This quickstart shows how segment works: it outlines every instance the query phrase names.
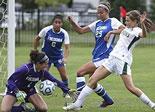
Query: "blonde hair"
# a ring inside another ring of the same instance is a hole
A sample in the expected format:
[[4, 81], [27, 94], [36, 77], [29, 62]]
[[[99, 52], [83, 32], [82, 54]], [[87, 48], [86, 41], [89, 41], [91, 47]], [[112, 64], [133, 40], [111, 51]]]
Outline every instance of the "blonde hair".
[[[139, 27], [141, 27], [141, 21], [140, 20], [141, 16], [140, 12], [136, 10], [131, 10], [133, 11], [129, 11], [126, 16], [129, 16], [132, 21], [136, 20], [138, 24]], [[151, 28], [154, 24], [150, 19], [146, 18], [144, 22], [146, 28], [149, 33], [151, 30]]]

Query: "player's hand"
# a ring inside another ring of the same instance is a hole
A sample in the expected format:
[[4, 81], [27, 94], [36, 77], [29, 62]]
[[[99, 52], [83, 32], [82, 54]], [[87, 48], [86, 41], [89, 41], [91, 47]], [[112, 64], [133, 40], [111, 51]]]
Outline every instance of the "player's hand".
[[104, 40], [106, 42], [108, 42], [110, 36], [110, 32], [109, 32], [105, 35]]
[[68, 16], [69, 23], [70, 22], [74, 21], [73, 20], [72, 16]]
[[148, 14], [144, 11], [142, 15], [141, 16], [140, 21], [143, 22], [145, 21], [147, 15]]
[[65, 65], [67, 63], [67, 59], [65, 58], [63, 58], [62, 61]]
[[16, 97], [18, 101], [23, 102], [25, 102], [25, 99], [27, 95], [26, 94], [24, 91], [17, 91], [16, 93]]
[[72, 101], [75, 102], [77, 100], [78, 96], [78, 91], [74, 89], [70, 89], [68, 92], [69, 96], [70, 96]]

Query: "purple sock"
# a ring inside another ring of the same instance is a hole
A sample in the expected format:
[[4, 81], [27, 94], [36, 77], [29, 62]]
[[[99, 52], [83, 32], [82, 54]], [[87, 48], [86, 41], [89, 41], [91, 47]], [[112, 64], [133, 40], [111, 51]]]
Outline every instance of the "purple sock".
[[20, 112], [24, 111], [23, 107], [19, 106], [13, 106], [11, 110], [11, 112]]

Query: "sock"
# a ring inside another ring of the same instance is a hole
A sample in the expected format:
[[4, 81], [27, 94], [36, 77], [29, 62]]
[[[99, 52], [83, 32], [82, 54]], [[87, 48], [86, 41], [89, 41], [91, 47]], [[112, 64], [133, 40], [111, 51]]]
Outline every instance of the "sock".
[[85, 86], [85, 77], [77, 77], [76, 79], [77, 87], [77, 91], [79, 91], [79, 95], [80, 93]]
[[102, 85], [98, 84], [97, 85], [97, 86], [94, 90], [96, 94], [100, 96], [106, 101], [112, 101], [112, 97], [111, 99], [110, 97], [103, 87]]
[[69, 83], [69, 79], [65, 80], [62, 80], [62, 81], [64, 84], [65, 85], [68, 87]]
[[89, 88], [91, 87], [85, 86], [78, 97], [77, 101], [74, 103], [77, 107], [80, 107], [85, 99], [93, 90], [94, 89]]
[[141, 101], [147, 105], [152, 108], [155, 106], [155, 102], [154, 104], [143, 92], [142, 95], [139, 97]]
[[19, 106], [13, 106], [11, 110], [11, 112], [20, 112], [24, 111], [23, 107]]

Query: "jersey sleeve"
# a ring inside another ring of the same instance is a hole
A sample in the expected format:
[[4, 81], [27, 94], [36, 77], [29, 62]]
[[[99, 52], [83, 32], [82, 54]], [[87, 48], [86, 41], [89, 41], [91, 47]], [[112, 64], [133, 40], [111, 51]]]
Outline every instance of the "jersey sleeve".
[[69, 35], [67, 32], [67, 31], [64, 30], [64, 44], [70, 44]]
[[96, 23], [100, 20], [98, 20], [94, 22], [87, 26], [92, 30], [90, 31], [95, 32]]
[[67, 92], [71, 89], [69, 88], [62, 83], [62, 82], [58, 80], [47, 71], [45, 70], [44, 74], [44, 78], [49, 80], [55, 83], [56, 85], [57, 86], [62, 89], [63, 92]]
[[9, 87], [12, 91], [16, 92], [15, 91], [19, 90], [15, 83], [19, 78], [20, 77], [25, 74], [28, 73], [28, 68], [24, 65], [22, 66], [15, 71], [9, 78], [8, 80], [7, 87]]
[[44, 38], [45, 37], [47, 32], [51, 27], [52, 26], [48, 26], [44, 28], [39, 32], [38, 36], [42, 38]]
[[112, 23], [111, 24], [113, 29], [119, 29], [120, 26], [123, 25], [122, 23], [115, 18], [111, 18]]
[[133, 33], [131, 33], [137, 37], [139, 37], [140, 33], [142, 33], [142, 29], [140, 28], [135, 28]]

